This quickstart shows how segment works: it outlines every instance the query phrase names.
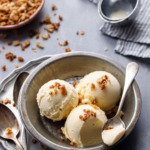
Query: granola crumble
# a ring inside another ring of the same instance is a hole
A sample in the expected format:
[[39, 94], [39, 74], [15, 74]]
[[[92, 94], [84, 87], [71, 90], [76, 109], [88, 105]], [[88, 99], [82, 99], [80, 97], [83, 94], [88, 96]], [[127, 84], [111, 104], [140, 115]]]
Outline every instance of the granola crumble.
[[98, 78], [97, 82], [98, 83], [100, 88], [102, 89], [100, 90], [104, 90], [106, 87], [106, 86], [111, 84], [109, 79], [107, 75], [102, 76], [99, 80]]
[[63, 41], [65, 42], [60, 42], [58, 43], [60, 47], [61, 46], [67, 46], [69, 44], [68, 40]]
[[44, 49], [44, 45], [39, 41], [36, 42], [37, 47], [42, 48], [40, 49]]
[[6, 128], [5, 133], [8, 135], [12, 134], [13, 132], [11, 128]]
[[8, 60], [12, 61], [16, 58], [16, 54], [15, 56], [12, 52], [7, 52], [5, 55], [6, 59], [10, 59]]
[[19, 62], [24, 62], [24, 58], [21, 56], [19, 56], [18, 59]]
[[85, 121], [92, 116], [92, 117], [96, 117], [96, 112], [93, 111], [89, 109], [85, 109], [83, 110], [84, 114], [85, 115], [80, 115], [79, 118], [83, 121]]
[[71, 49], [68, 47], [69, 48], [65, 48], [65, 52], [71, 52]]
[[63, 19], [63, 18], [60, 14], [58, 17], [61, 22]]
[[53, 11], [57, 10], [57, 7], [54, 3], [51, 7], [51, 8]]
[[2, 67], [1, 67], [3, 71], [6, 71], [6, 65], [2, 65]]

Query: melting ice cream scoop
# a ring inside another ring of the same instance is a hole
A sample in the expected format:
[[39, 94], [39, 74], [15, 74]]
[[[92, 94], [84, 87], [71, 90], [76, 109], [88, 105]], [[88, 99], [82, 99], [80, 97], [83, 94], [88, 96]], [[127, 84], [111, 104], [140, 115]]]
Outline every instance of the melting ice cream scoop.
[[94, 105], [84, 104], [82, 104], [73, 109], [68, 116], [66, 120], [65, 125], [62, 129], [64, 134], [71, 142], [71, 144], [81, 147], [91, 146], [102, 143], [101, 133], [100, 135], [100, 133], [103, 128], [104, 124], [107, 122], [107, 118], [104, 112], [98, 107]]
[[77, 106], [78, 102], [78, 100], [77, 93], [72, 85], [67, 82], [63, 80], [55, 79], [57, 80], [51, 80], [43, 85], [39, 90], [37, 96], [37, 101], [41, 116], [44, 116], [54, 121], [58, 121], [63, 119], [66, 118], [72, 109]]
[[123, 105], [125, 98], [127, 92], [129, 87], [134, 79], [137, 73], [139, 68], [137, 64], [134, 62], [132, 62], [127, 65], [126, 70], [125, 81], [124, 88], [120, 102], [118, 110], [116, 114], [113, 118], [109, 119], [105, 125], [102, 132], [102, 136], [103, 142], [109, 146], [113, 145], [114, 144], [121, 139], [125, 132], [125, 125], [123, 121], [121, 120], [120, 115], [119, 115]]
[[103, 110], [106, 111], [110, 110], [114, 107], [115, 107], [117, 102], [119, 101], [121, 93], [121, 87], [119, 82], [115, 76], [105, 71], [95, 71], [88, 74], [82, 79], [80, 81], [76, 88], [77, 93], [78, 91], [79, 100], [81, 103], [86, 104], [86, 103], [90, 104], [94, 104], [98, 106]]

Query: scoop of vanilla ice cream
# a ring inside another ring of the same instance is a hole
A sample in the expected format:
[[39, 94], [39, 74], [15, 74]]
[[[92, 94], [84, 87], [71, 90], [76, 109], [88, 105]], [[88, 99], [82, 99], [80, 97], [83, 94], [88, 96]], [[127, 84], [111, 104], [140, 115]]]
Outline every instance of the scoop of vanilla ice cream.
[[117, 79], [111, 74], [107, 72], [103, 71], [96, 71], [90, 73], [80, 80], [79, 84], [76, 87], [76, 91], [78, 92], [79, 100], [82, 103], [89, 103], [94, 104], [98, 106], [103, 110], [106, 111], [110, 110], [115, 106], [119, 99], [121, 94], [121, 87]]
[[72, 142], [70, 143], [79, 147], [91, 146], [93, 145], [100, 144], [102, 141], [101, 135], [101, 131], [103, 127], [107, 120], [105, 113], [98, 107], [94, 105], [84, 104], [82, 104], [73, 109], [68, 116], [66, 120], [65, 125], [62, 129], [63, 132], [66, 137], [67, 138]]
[[39, 90], [37, 94], [37, 101], [41, 116], [44, 116], [54, 121], [58, 121], [63, 119], [67, 117], [71, 110], [78, 105], [78, 97], [77, 93], [72, 85], [67, 82], [63, 80], [55, 79], [57, 80], [52, 80], [44, 84]]

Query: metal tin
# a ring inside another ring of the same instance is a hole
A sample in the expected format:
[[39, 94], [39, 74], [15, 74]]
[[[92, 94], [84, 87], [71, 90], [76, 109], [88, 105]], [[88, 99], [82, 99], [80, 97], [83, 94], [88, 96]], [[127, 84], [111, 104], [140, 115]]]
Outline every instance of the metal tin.
[[[31, 135], [44, 144], [51, 148], [58, 150], [62, 149], [63, 150], [78, 150], [82, 149], [91, 150], [105, 150], [109, 148], [102, 143], [91, 147], [81, 148], [74, 147], [70, 145], [68, 141], [61, 141], [62, 134], [58, 132], [63, 125], [65, 121], [54, 122], [50, 120], [40, 116], [40, 115], [36, 100], [36, 96], [39, 89], [42, 85], [52, 79], [71, 79], [77, 76], [82, 78], [86, 74], [93, 71], [99, 70], [103, 70], [111, 73], [118, 79], [120, 83], [122, 88], [123, 88], [125, 73], [125, 69], [121, 65], [107, 57], [95, 53], [83, 52], [70, 52], [72, 53], [67, 53], [55, 56], [45, 61], [36, 68], [28, 77], [23, 86], [21, 90], [19, 108], [24, 125]], [[125, 123], [126, 127], [126, 133], [122, 140], [126, 138], [130, 133], [134, 127], [135, 123], [136, 123], [140, 113], [141, 107], [141, 98], [139, 89], [137, 83], [134, 81], [127, 94], [123, 109], [125, 115], [123, 119]]]

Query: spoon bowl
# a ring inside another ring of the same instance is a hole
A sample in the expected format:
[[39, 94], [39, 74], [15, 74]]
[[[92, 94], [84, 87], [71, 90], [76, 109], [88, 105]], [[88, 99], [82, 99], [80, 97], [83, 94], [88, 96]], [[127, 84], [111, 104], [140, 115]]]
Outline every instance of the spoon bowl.
[[0, 135], [2, 138], [14, 141], [16, 144], [16, 146], [17, 150], [23, 150], [23, 149], [17, 138], [17, 136], [19, 132], [19, 125], [17, 120], [15, 116], [9, 108], [2, 104], [0, 104]]
[[126, 68], [125, 80], [124, 87], [122, 95], [117, 112], [115, 116], [107, 121], [108, 122], [104, 125], [102, 133], [102, 138], [105, 144], [108, 144], [106, 145], [110, 146], [114, 144], [121, 139], [122, 135], [123, 136], [125, 132], [125, 123], [121, 120], [120, 113], [121, 110], [126, 96], [128, 90], [136, 75], [139, 69], [138, 64], [134, 63], [136, 62], [132, 62], [128, 64]]

